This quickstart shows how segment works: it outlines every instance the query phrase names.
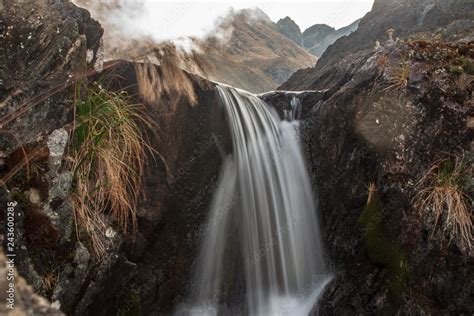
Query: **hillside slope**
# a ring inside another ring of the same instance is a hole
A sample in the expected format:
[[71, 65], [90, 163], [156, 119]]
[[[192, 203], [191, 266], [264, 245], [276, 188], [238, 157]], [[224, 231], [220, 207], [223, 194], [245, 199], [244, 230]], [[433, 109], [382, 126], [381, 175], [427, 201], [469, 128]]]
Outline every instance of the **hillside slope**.
[[202, 52], [198, 55], [211, 67], [207, 72], [208, 78], [253, 92], [262, 92], [273, 90], [286, 80], [298, 69], [312, 66], [317, 62], [317, 58], [278, 31], [275, 25], [262, 11], [244, 10], [227, 17], [221, 26], [221, 30], [232, 32], [228, 39], [222, 40], [212, 37], [204, 41], [197, 41]]
[[357, 31], [346, 37], [341, 38], [327, 49], [315, 67], [299, 70], [284, 84], [279, 88], [286, 90], [325, 89], [335, 84], [340, 78], [335, 75], [334, 67], [340, 67], [344, 71], [346, 66], [345, 57], [352, 53], [356, 53], [368, 49], [373, 49], [377, 41], [382, 42], [388, 41], [387, 30], [394, 30], [394, 39], [411, 37], [417, 39], [423, 38], [434, 39], [432, 38], [451, 40], [462, 38], [471, 31], [470, 39], [472, 40], [472, 30], [474, 30], [474, 2], [459, 0], [423, 0], [419, 1], [403, 0], [376, 0], [371, 11], [360, 21]]

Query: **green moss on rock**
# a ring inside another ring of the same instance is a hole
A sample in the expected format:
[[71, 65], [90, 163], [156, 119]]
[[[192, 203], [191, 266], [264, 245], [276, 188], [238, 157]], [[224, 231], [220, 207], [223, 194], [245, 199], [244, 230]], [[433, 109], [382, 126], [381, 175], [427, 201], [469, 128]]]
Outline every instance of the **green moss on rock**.
[[384, 226], [382, 222], [382, 205], [377, 191], [371, 193], [371, 198], [359, 218], [358, 223], [362, 232], [366, 245], [367, 253], [371, 261], [375, 264], [387, 269], [389, 276], [389, 282], [388, 286], [391, 293], [395, 299], [399, 299], [405, 290], [409, 277], [409, 268], [406, 256], [402, 250], [393, 242], [388, 230]]

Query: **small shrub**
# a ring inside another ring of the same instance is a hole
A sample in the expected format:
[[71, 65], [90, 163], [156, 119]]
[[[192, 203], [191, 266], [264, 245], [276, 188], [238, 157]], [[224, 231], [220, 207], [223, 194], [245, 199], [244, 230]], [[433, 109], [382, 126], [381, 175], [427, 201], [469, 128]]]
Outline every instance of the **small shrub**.
[[474, 63], [472, 59], [466, 57], [462, 57], [460, 61], [461, 61], [461, 66], [463, 70], [467, 73], [471, 75], [474, 75]]
[[393, 67], [389, 69], [389, 77], [388, 81], [389, 83], [388, 87], [385, 88], [385, 90], [393, 90], [400, 91], [406, 88], [408, 85], [410, 70], [410, 66], [407, 62], [402, 61], [400, 65], [397, 67]]
[[105, 251], [104, 241], [106, 229], [103, 214], [109, 212], [126, 233], [129, 229], [129, 222], [134, 230], [136, 223], [135, 209], [141, 186], [146, 145], [139, 124], [147, 122], [139, 106], [130, 104], [130, 98], [124, 93], [117, 93], [106, 90], [97, 85], [86, 87], [83, 93], [77, 88], [77, 111], [73, 136], [72, 151], [72, 169], [74, 173], [74, 191], [72, 195], [72, 203], [76, 218], [76, 224], [88, 234], [91, 240], [91, 245], [95, 253], [99, 257], [103, 255]]
[[431, 165], [417, 184], [417, 193], [414, 198], [414, 205], [422, 218], [431, 218], [433, 221], [433, 231], [440, 227], [446, 232], [449, 232], [450, 241], [457, 240], [461, 249], [468, 251], [472, 248], [473, 234], [472, 207], [472, 200], [469, 194], [472, 188], [472, 178], [473, 166], [462, 157], [454, 157], [454, 159], [445, 159], [437, 161]]
[[449, 67], [449, 72], [452, 74], [457, 75], [461, 75], [464, 71], [462, 67], [461, 66], [457, 66], [453, 65]]

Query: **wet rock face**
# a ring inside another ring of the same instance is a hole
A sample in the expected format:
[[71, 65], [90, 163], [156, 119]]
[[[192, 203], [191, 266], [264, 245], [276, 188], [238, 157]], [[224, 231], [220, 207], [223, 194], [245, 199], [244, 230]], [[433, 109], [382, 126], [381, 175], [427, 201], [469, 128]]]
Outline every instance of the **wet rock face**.
[[[113, 288], [117, 291], [106, 298], [96, 297], [82, 307], [84, 312], [95, 314], [101, 312], [111, 314], [139, 309], [144, 315], [155, 314], [171, 314], [174, 308], [183, 302], [191, 280], [192, 268], [197, 257], [201, 240], [205, 237], [202, 229], [220, 171], [223, 155], [229, 152], [230, 141], [224, 113], [220, 110], [220, 106], [213, 83], [190, 75], [198, 101], [195, 106], [190, 105], [186, 98], [169, 95], [154, 104], [147, 104], [147, 109], [156, 125], [155, 136], [149, 131], [150, 139], [157, 154], [151, 154], [147, 162], [144, 183], [144, 193], [138, 208], [138, 230], [136, 234], [127, 239], [121, 251], [125, 258], [134, 266], [126, 272], [120, 270], [121, 279], [127, 280], [127, 286]], [[111, 70], [112, 74], [120, 76], [122, 80], [115, 82], [117, 89], [128, 88], [129, 95], [137, 95], [135, 69], [132, 63], [124, 63]], [[110, 284], [115, 284], [117, 275], [112, 274], [110, 279], [104, 281], [100, 286], [107, 292]]]
[[306, 117], [312, 109], [313, 105], [324, 99], [324, 97], [327, 91], [305, 91], [301, 92], [279, 91], [274, 91], [258, 95], [259, 98], [271, 105], [277, 112], [280, 118], [285, 119], [289, 118], [290, 113], [294, 113], [294, 119], [298, 119], [302, 117]]
[[[429, 166], [446, 152], [465, 155], [472, 164], [473, 133], [468, 124], [471, 115], [473, 83], [459, 85], [465, 78], [474, 76], [471, 67], [474, 45], [462, 43], [441, 43], [426, 41], [412, 41], [398, 44], [383, 44], [378, 48], [345, 55], [342, 60], [332, 65], [333, 73], [323, 73], [313, 86], [329, 86], [330, 89], [303, 100], [303, 110], [301, 130], [308, 165], [313, 177], [314, 189], [319, 195], [321, 225], [325, 236], [327, 253], [336, 277], [322, 298], [321, 309], [322, 314], [413, 313], [442, 313], [469, 314], [473, 312], [467, 288], [473, 288], [474, 284], [468, 276], [472, 272], [472, 255], [463, 253], [457, 242], [449, 242], [449, 236], [440, 231], [434, 233], [429, 223], [420, 217], [411, 200], [416, 193], [414, 185], [422, 177]], [[374, 211], [367, 211], [368, 187], [371, 182], [376, 184], [380, 202]], [[265, 98], [278, 109], [286, 100], [287, 94], [281, 93]], [[377, 228], [377, 240], [371, 240], [364, 233], [367, 223]], [[462, 72], [452, 65], [465, 64]]]

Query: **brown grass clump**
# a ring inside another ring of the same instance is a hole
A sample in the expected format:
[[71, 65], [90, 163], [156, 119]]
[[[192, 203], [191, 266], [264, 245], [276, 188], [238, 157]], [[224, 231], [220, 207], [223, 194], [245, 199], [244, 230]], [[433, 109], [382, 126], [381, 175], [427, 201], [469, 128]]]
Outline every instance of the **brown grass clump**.
[[469, 194], [472, 188], [473, 165], [461, 157], [455, 157], [454, 162], [453, 159], [445, 159], [437, 161], [431, 165], [425, 174], [417, 184], [417, 193], [414, 199], [414, 204], [419, 213], [422, 218], [431, 218], [433, 221], [433, 231], [440, 227], [445, 231], [449, 233], [450, 241], [456, 240], [461, 249], [467, 251], [471, 250], [473, 241], [473, 227], [472, 200]]
[[465, 73], [462, 73], [455, 81], [456, 86], [460, 92], [464, 92], [463, 93], [469, 89], [474, 82], [474, 77], [469, 75]]
[[367, 205], [368, 205], [373, 201], [374, 197], [377, 193], [378, 192], [376, 184], [374, 182], [370, 182], [368, 188], [367, 187], [368, 193]]
[[389, 69], [389, 85], [384, 89], [387, 90], [393, 90], [400, 91], [408, 87], [408, 83], [410, 71], [410, 65], [404, 62], [400, 62], [402, 63], [397, 67], [393, 67]]
[[[191, 105], [197, 104], [197, 99], [192, 82], [186, 73], [182, 69], [183, 65], [190, 57], [183, 53], [171, 44], [164, 44], [155, 48], [153, 58], [146, 58], [144, 62], [135, 64], [138, 87], [140, 96], [148, 103], [158, 103], [164, 94], [178, 100], [182, 95], [187, 99]], [[151, 59], [160, 64], [160, 70], [152, 63]]]
[[149, 62], [143, 63], [135, 63], [135, 71], [136, 75], [139, 94], [146, 102], [151, 104], [155, 103], [159, 101], [161, 97], [161, 83], [160, 76], [155, 65]]
[[103, 217], [104, 213], [109, 213], [126, 233], [129, 229], [130, 224], [133, 230], [136, 226], [136, 217], [135, 210], [142, 182], [146, 144], [143, 138], [139, 123], [148, 123], [139, 106], [129, 104], [129, 97], [123, 93], [114, 93], [95, 85], [87, 88], [83, 93], [78, 89], [78, 100], [75, 126], [73, 138], [72, 169], [74, 173], [74, 191], [72, 195], [72, 203], [75, 213], [77, 227], [84, 230], [90, 238], [92, 247], [96, 255], [101, 258], [105, 251], [104, 237], [107, 228]]

